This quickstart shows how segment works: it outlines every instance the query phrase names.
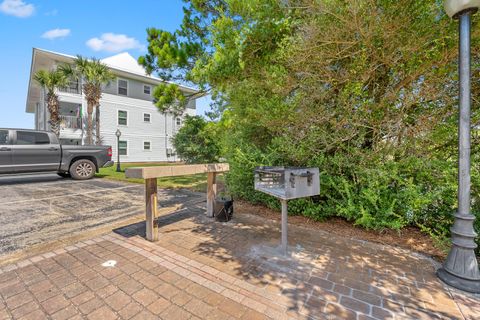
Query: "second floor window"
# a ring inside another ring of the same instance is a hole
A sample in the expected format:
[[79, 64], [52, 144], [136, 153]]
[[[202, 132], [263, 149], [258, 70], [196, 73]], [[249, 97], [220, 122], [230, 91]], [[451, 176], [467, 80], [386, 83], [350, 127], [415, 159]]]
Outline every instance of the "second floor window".
[[119, 95], [123, 95], [127, 96], [128, 94], [128, 81], [123, 79], [118, 79], [118, 93]]
[[118, 125], [127, 125], [128, 121], [127, 122], [128, 115], [127, 111], [118, 110]]
[[151, 86], [147, 85], [144, 85], [143, 88], [144, 88], [143, 91], [144, 89], [144, 94], [146, 94], [150, 95], [151, 93]]
[[145, 113], [143, 114], [144, 122], [146, 122], [150, 123], [151, 121], [151, 114], [149, 113]]

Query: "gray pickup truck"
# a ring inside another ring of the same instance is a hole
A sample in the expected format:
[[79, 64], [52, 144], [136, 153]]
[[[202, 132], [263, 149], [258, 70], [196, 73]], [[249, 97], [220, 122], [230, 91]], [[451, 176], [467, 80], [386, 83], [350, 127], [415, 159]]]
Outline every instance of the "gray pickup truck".
[[38, 172], [54, 172], [63, 177], [70, 177], [80, 180], [84, 180], [92, 178], [101, 167], [113, 166], [112, 155], [112, 150], [110, 146], [94, 146], [60, 145], [59, 141], [53, 133], [45, 131], [39, 131], [24, 129], [0, 129], [0, 174], [8, 174]]

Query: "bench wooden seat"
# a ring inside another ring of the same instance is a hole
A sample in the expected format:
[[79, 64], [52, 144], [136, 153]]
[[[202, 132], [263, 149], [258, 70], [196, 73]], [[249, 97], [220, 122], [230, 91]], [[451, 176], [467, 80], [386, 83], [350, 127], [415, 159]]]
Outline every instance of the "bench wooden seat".
[[137, 178], [145, 180], [145, 194], [146, 216], [146, 238], [150, 241], [158, 241], [158, 225], [154, 222], [157, 215], [157, 178], [166, 177], [190, 175], [194, 174], [207, 173], [207, 208], [206, 213], [208, 217], [213, 217], [213, 207], [217, 192], [216, 174], [229, 171], [229, 163], [218, 163], [216, 164], [199, 164], [189, 165], [167, 166], [137, 167], [127, 168], [125, 174], [127, 178]]

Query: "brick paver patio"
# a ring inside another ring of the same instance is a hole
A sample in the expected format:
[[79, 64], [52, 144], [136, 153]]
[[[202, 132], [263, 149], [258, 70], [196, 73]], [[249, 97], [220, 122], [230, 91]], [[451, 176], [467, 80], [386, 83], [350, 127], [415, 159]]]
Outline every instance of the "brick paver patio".
[[282, 258], [271, 249], [279, 242], [278, 225], [274, 222], [266, 222], [255, 216], [239, 215], [231, 222], [224, 224], [212, 221], [202, 215], [204, 208], [192, 206], [160, 218], [160, 242], [151, 243], [144, 240], [144, 223], [130, 225], [111, 233], [21, 261], [0, 268], [0, 319], [259, 319], [480, 319], [480, 297], [459, 292], [448, 288], [438, 281], [434, 274], [435, 264], [429, 259], [405, 250], [339, 237], [318, 231], [291, 226], [289, 234], [294, 258]]

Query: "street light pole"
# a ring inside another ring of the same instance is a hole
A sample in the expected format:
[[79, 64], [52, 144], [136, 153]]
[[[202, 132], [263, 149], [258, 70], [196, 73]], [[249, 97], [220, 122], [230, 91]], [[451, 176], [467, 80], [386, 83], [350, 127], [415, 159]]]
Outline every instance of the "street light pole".
[[121, 132], [118, 128], [115, 134], [117, 138], [117, 165], [116, 172], [121, 172], [120, 157], [119, 141], [121, 134]]
[[442, 268], [437, 271], [438, 277], [446, 283], [458, 289], [474, 293], [480, 293], [480, 272], [475, 252], [476, 245], [475, 240], [477, 235], [474, 230], [475, 216], [471, 214], [470, 209], [471, 204], [470, 191], [470, 138], [471, 130], [470, 126], [471, 109], [471, 59], [470, 55], [471, 25], [471, 16], [480, 8], [480, 0], [445, 0], [445, 8], [448, 15], [459, 20], [459, 121], [459, 135], [458, 182], [458, 210], [456, 214], [454, 223], [451, 229], [452, 247]]

